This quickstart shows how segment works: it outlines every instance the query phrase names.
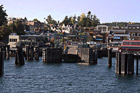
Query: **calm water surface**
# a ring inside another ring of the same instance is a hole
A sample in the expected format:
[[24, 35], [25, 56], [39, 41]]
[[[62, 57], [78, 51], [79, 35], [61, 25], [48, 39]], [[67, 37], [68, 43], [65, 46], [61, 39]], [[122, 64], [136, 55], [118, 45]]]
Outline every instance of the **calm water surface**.
[[[14, 65], [14, 58], [12, 58], [8, 61], [5, 61], [4, 74], [0, 79], [0, 93], [140, 93], [140, 76], [132, 75], [134, 76], [120, 76], [115, 74], [115, 63], [113, 60], [113, 67], [108, 69], [107, 64], [107, 58], [104, 58], [98, 59], [98, 64], [89, 66], [87, 65], [82, 65], [74, 63], [68, 64], [70, 63], [57, 64], [53, 64], [47, 65], [49, 64], [43, 64], [42, 59], [38, 62], [34, 61], [35, 62], [28, 62], [23, 66], [19, 67]], [[140, 72], [140, 67], [139, 70]]]

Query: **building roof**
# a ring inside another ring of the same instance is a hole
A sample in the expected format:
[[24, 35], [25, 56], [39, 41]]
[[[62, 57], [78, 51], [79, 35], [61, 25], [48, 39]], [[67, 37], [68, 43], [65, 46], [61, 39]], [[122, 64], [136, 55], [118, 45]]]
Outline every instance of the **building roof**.
[[139, 24], [127, 24], [127, 26], [140, 26]]

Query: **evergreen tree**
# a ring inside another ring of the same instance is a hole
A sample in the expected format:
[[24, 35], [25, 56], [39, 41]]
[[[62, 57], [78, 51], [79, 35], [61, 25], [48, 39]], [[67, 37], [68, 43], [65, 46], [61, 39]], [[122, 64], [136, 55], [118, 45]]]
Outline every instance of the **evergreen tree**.
[[0, 40], [4, 40], [3, 41], [7, 40], [8, 37], [11, 32], [11, 31], [8, 26], [4, 25], [6, 26], [0, 26]]
[[2, 9], [4, 8], [2, 4], [0, 7], [0, 26], [7, 24], [7, 19], [6, 16], [7, 18], [6, 10], [4, 10]]
[[51, 16], [52, 15], [49, 15], [46, 20], [48, 24], [52, 24], [56, 25], [57, 23], [58, 22], [54, 20]]

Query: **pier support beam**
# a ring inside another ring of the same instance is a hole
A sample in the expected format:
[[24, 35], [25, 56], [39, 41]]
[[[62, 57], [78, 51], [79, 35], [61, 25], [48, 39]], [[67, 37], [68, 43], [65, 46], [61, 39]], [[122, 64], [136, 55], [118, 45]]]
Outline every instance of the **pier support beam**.
[[121, 53], [117, 52], [116, 55], [116, 67], [115, 71], [117, 74], [121, 74]]
[[127, 55], [125, 54], [121, 54], [121, 74], [127, 75]]
[[[92, 62], [93, 60], [92, 64], [97, 64], [98, 52], [97, 50], [92, 50], [93, 52], [93, 57], [92, 57], [93, 59]], [[90, 55], [90, 54], [89, 53], [89, 55]]]
[[108, 67], [112, 67], [112, 49], [110, 49], [112, 48], [108, 49]]
[[118, 74], [129, 75], [133, 75], [134, 73], [134, 55], [132, 54], [126, 54], [116, 53], [116, 68], [115, 72]]
[[132, 54], [128, 54], [127, 57], [127, 75], [133, 75], [134, 73], [134, 55]]
[[0, 76], [3, 75], [4, 71], [4, 64], [3, 53], [3, 49], [1, 44], [0, 46]]
[[137, 55], [136, 60], [136, 75], [138, 75], [138, 62], [139, 60]]
[[29, 52], [29, 46], [28, 45], [24, 47], [26, 48], [25, 52], [25, 56], [26, 54], [25, 59], [28, 60]]
[[6, 59], [6, 45], [3, 45], [3, 58]]
[[8, 44], [6, 47], [6, 59], [9, 60], [9, 56], [10, 46]]
[[15, 64], [19, 66], [24, 65], [24, 59], [23, 52], [21, 47], [17, 47], [17, 49], [15, 59]]
[[26, 60], [29, 61], [33, 61], [34, 55], [34, 49], [32, 45], [28, 46], [26, 46]]
[[36, 61], [39, 61], [39, 47], [37, 45], [35, 48], [35, 52], [34, 56]]

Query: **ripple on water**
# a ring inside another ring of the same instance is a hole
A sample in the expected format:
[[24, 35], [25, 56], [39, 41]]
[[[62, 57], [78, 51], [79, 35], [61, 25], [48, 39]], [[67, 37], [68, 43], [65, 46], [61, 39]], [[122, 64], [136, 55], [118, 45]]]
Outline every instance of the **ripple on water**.
[[113, 67], [109, 69], [108, 70], [107, 63], [107, 58], [103, 58], [98, 60], [98, 64], [96, 65], [83, 65], [74, 63], [72, 64], [65, 63], [61, 64], [44, 64], [41, 60], [38, 62], [26, 62], [25, 66], [18, 67], [14, 65], [14, 58], [10, 58], [12, 59], [8, 61], [5, 61], [4, 76], [0, 77], [0, 93], [120, 93], [133, 93], [140, 92], [140, 77], [135, 76], [120, 76], [115, 74], [115, 67], [114, 58], [113, 61]]

